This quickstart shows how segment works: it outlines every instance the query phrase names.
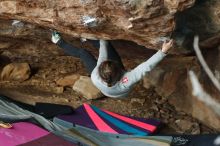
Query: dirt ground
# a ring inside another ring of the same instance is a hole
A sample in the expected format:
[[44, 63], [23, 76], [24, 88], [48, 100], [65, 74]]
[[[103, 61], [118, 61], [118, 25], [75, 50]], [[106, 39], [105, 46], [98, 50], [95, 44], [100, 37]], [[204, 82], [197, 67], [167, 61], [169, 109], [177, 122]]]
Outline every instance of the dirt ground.
[[[76, 93], [70, 88], [65, 88], [62, 93], [62, 88], [56, 85], [55, 81], [61, 77], [74, 73], [83, 75], [87, 75], [84, 67], [81, 63], [80, 60], [73, 57], [64, 55], [61, 49], [50, 43], [39, 44], [27, 43], [16, 42], [8, 49], [2, 50], [2, 55], [10, 60], [10, 62], [26, 62], [30, 64], [32, 71], [31, 78], [23, 82], [0, 81], [0, 93], [13, 97], [17, 100], [27, 103], [33, 104], [37, 101], [65, 104], [70, 105], [75, 108], [86, 102], [108, 110], [131, 116], [150, 118], [156, 118], [162, 121], [164, 124], [160, 132], [164, 134], [178, 134], [183, 133], [188, 134], [211, 133], [215, 133], [216, 131], [205, 126], [195, 119], [188, 115], [182, 112], [177, 112], [172, 105], [170, 105], [165, 97], [158, 96], [154, 89], [155, 88], [145, 89], [142, 85], [142, 81], [137, 85], [132, 92], [129, 98], [125, 99], [113, 99], [106, 97], [94, 100], [87, 100]], [[131, 68], [139, 64], [142, 60], [123, 59], [125, 66]]]

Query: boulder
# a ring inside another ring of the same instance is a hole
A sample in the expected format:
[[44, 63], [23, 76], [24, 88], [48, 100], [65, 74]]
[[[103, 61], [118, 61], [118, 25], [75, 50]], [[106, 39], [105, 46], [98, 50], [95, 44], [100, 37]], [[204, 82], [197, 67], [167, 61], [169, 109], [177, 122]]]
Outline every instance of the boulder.
[[64, 89], [64, 87], [61, 87], [57, 86], [59, 87], [54, 87], [53, 91], [58, 94], [59, 94], [63, 93]]
[[184, 132], [182, 133], [188, 133], [186, 132], [196, 134], [200, 134], [200, 128], [198, 123], [183, 119], [179, 119], [175, 121], [175, 123], [181, 130], [182, 131]]
[[[166, 97], [171, 105], [174, 105], [177, 111], [182, 111], [192, 116], [197, 119], [204, 124], [210, 127], [215, 129], [220, 130], [220, 118], [212, 109], [192, 95], [192, 89], [190, 81], [188, 75], [188, 70], [194, 70], [201, 82], [204, 88], [216, 101], [220, 102], [220, 95], [215, 88], [208, 78], [206, 74], [202, 71], [200, 66], [196, 57], [192, 56], [193, 57], [184, 57], [178, 56], [180, 57], [168, 57], [163, 60], [150, 74], [145, 77], [144, 86], [145, 87], [149, 88], [150, 86], [154, 86], [157, 93], [163, 97]], [[209, 65], [216, 75], [217, 78], [220, 70], [219, 63], [219, 49], [215, 48], [215, 49], [211, 48], [208, 53], [206, 50], [205, 58]]]
[[2, 80], [19, 81], [23, 81], [27, 80], [30, 76], [31, 75], [31, 71], [30, 67], [28, 63], [11, 63], [7, 65], [3, 68], [3, 69], [1, 73], [1, 78]]
[[77, 37], [111, 39], [122, 39], [131, 40], [139, 44], [152, 48], [158, 48], [161, 44], [161, 40], [168, 38], [175, 28], [176, 23], [174, 17], [176, 13], [184, 10], [193, 6], [196, 0], [155, 0], [157, 1], [149, 0], [124, 0], [120, 1], [116, 0], [67, 0], [51, 1], [40, 0], [36, 1], [24, 0], [17, 1], [11, 0], [0, 1], [0, 18], [7, 19], [13, 19], [36, 24], [41, 26], [58, 30], [60, 32]]
[[180, 57], [182, 56], [174, 57], [170, 57], [170, 59], [169, 56], [166, 58], [155, 68], [144, 78], [143, 86], [145, 87], [154, 86], [156, 91], [162, 96], [164, 97], [168, 97], [172, 94], [177, 90], [179, 90], [178, 88], [182, 86], [185, 82], [187, 75], [187, 71], [191, 68], [199, 67], [196, 60], [196, 57]]
[[93, 84], [91, 80], [92, 79], [86, 76], [80, 76], [79, 80], [77, 80], [73, 86], [73, 90], [77, 92], [85, 98], [89, 100], [92, 99], [96, 99], [102, 97], [103, 97], [103, 96], [100, 90], [96, 88]]
[[71, 74], [73, 75], [68, 75], [61, 78], [56, 81], [56, 84], [60, 86], [67, 87], [65, 86], [72, 87], [73, 86], [75, 82], [79, 79], [80, 75], [76, 74]]
[[8, 49], [12, 44], [9, 42], [0, 42], [0, 49]]
[[[176, 40], [176, 49], [171, 52], [177, 54], [190, 53], [192, 50], [192, 43], [193, 37], [196, 33], [200, 36], [201, 40], [205, 40], [219, 34], [220, 28], [219, 14], [220, 2], [219, 0], [206, 1], [186, 0], [125, 0], [121, 1], [115, 0], [88, 0], [84, 1], [80, 0], [74, 0], [46, 1], [42, 0], [36, 1], [24, 0], [18, 1], [10, 0], [0, 1], [0, 35], [15, 38], [29, 39], [49, 41], [50, 37], [50, 29], [55, 29], [63, 34], [76, 37], [80, 37], [94, 39], [127, 40], [152, 49], [160, 49], [163, 41], [171, 37]], [[202, 47], [209, 48], [211, 44], [203, 44]], [[3, 22], [6, 20], [11, 20], [6, 23]]]
[[[116, 46], [118, 40], [120, 48], [116, 47], [123, 60], [130, 59], [134, 62], [139, 59], [146, 58], [152, 54], [148, 53], [139, 53], [147, 48], [160, 49], [162, 42], [171, 37], [175, 39], [177, 47], [171, 52], [177, 54], [187, 54], [193, 56], [172, 56], [167, 58], [146, 77], [144, 85], [148, 88], [153, 85], [156, 91], [162, 96], [168, 98], [170, 103], [175, 106], [178, 111], [183, 111], [191, 115], [210, 127], [220, 129], [220, 121], [218, 116], [208, 107], [192, 96], [191, 86], [188, 78], [188, 74], [189, 69], [194, 69], [205, 89], [218, 101], [220, 96], [200, 67], [196, 59], [195, 55], [191, 54], [192, 50], [192, 42], [194, 34], [199, 34], [201, 42], [200, 47], [205, 48], [204, 53], [208, 62], [216, 76], [220, 79], [219, 53], [214, 51], [219, 44], [220, 20], [219, 14], [220, 4], [219, 0], [130, 0], [62, 0], [58, 1], [48, 0], [49, 1], [41, 0], [36, 1], [26, 0], [4, 0], [0, 2], [0, 40], [11, 43], [11, 39], [25, 42], [28, 40], [42, 44], [48, 43], [44, 46], [49, 47], [51, 34], [50, 29], [55, 29], [61, 33], [67, 41], [72, 42], [72, 37], [78, 37], [117, 40], [113, 45]], [[91, 98], [95, 97], [100, 92], [87, 92], [87, 85], [92, 85], [90, 79], [77, 82], [75, 89], [81, 94]], [[121, 39], [136, 42], [134, 43], [129, 42], [120, 43]], [[2, 75], [2, 78], [9, 78], [9, 72]], [[66, 81], [59, 86], [65, 86], [70, 83]], [[138, 49], [135, 43], [145, 46]], [[56, 92], [61, 93], [63, 88], [58, 88]], [[99, 54], [97, 49], [91, 53]], [[122, 49], [127, 53], [120, 54]], [[2, 48], [8, 48], [5, 43]], [[133, 47], [126, 47], [129, 43]], [[131, 67], [129, 63], [126, 67]], [[23, 21], [21, 23], [15, 20]], [[51, 50], [55, 48], [55, 44]]]

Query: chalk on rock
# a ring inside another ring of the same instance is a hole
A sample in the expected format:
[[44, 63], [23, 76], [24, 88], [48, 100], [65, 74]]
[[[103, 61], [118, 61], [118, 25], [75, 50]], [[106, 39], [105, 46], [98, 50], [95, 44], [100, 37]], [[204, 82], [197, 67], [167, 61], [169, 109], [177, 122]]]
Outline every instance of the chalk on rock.
[[21, 28], [24, 26], [24, 23], [18, 20], [13, 20], [12, 22], [12, 26], [16, 27]]
[[89, 27], [96, 27], [97, 25], [97, 19], [95, 17], [87, 16], [83, 16], [82, 20], [84, 25], [84, 26]]

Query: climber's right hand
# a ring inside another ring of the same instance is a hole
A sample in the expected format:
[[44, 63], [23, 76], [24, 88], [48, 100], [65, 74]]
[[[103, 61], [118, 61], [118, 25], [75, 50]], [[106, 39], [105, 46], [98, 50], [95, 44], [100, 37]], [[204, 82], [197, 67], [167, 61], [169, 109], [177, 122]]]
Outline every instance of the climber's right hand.
[[163, 44], [162, 47], [162, 52], [166, 54], [167, 54], [169, 50], [173, 47], [174, 40], [172, 39], [167, 42], [166, 40]]
[[52, 31], [52, 36], [51, 41], [56, 44], [61, 38], [60, 34], [56, 31]]

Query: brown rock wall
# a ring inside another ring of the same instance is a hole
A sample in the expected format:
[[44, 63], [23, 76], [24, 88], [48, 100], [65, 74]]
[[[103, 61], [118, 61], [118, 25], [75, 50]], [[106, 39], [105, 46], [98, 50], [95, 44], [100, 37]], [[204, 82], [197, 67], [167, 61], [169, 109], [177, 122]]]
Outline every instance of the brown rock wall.
[[0, 18], [9, 19], [16, 19], [39, 25], [45, 27], [56, 29], [61, 32], [77, 37], [95, 38], [114, 39], [120, 39], [131, 40], [147, 47], [154, 48], [158, 48], [160, 45], [160, 37], [168, 37], [175, 27], [174, 14], [187, 8], [192, 6], [194, 4], [195, 0], [156, 0], [124, 0], [120, 1], [116, 0], [47, 0], [49, 1], [41, 0], [32, 1], [28, 0], [5, 0], [0, 2]]

